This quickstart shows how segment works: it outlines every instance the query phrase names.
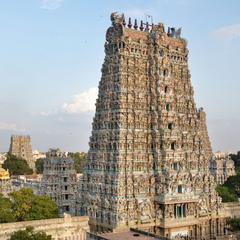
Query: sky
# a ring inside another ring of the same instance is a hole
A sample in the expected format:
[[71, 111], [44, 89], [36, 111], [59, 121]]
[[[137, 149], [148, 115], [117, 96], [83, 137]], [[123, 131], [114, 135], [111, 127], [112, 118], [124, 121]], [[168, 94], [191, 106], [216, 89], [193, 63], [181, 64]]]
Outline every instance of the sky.
[[195, 92], [194, 96], [198, 107], [203, 107], [207, 114], [208, 131], [212, 145], [214, 151], [228, 151], [235, 152], [240, 149], [240, 74], [240, 1], [236, 0], [132, 0], [87, 0], [13, 0], [9, 1], [0, 1], [0, 144], [0, 152], [8, 151], [11, 134], [31, 135], [33, 148], [44, 151], [52, 147], [59, 147], [66, 151], [87, 151], [95, 105], [98, 83], [101, 77], [101, 67], [104, 57], [104, 46], [106, 29], [111, 25], [110, 14], [115, 11], [124, 13], [126, 17], [130, 17], [145, 20], [147, 15], [152, 15], [154, 23], [163, 22], [166, 26], [182, 27], [182, 37], [187, 38], [189, 51], [189, 64], [192, 82]]

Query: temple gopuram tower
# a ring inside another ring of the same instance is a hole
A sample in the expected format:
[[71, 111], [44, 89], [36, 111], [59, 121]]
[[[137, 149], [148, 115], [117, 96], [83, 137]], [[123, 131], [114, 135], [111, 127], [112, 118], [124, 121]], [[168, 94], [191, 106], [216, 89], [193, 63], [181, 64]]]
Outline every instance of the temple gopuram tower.
[[32, 144], [31, 137], [29, 136], [22, 136], [12, 135], [11, 137], [9, 153], [23, 159], [27, 161], [28, 165], [34, 170], [35, 170], [35, 162], [33, 158], [32, 148]]
[[47, 195], [55, 202], [58, 207], [60, 215], [62, 216], [66, 213], [72, 215], [72, 216], [76, 215], [76, 206], [77, 184], [77, 176], [74, 164], [74, 160], [66, 153], [63, 152], [59, 149], [50, 149], [46, 155], [46, 157], [44, 160], [44, 165], [43, 176], [41, 186], [41, 195]]
[[193, 96], [194, 92], [191, 83], [191, 77], [188, 66], [188, 55], [187, 42], [181, 36], [181, 29], [169, 28], [166, 32], [163, 23], [156, 25], [141, 22], [138, 26], [136, 19], [133, 24], [130, 18], [127, 24], [123, 15], [114, 12], [111, 16], [112, 25], [106, 32], [105, 57], [102, 69], [102, 77], [100, 83], [95, 115], [92, 126], [92, 132], [89, 145], [90, 145], [83, 180], [83, 209], [89, 214], [91, 230], [96, 232], [115, 231], [131, 227], [142, 228], [165, 236], [172, 237], [179, 234], [194, 236], [208, 234], [214, 234], [215, 229], [222, 229], [219, 214], [221, 200], [215, 192], [215, 184], [209, 170], [209, 162], [212, 156], [211, 144], [208, 137], [205, 114], [203, 109], [197, 109]]

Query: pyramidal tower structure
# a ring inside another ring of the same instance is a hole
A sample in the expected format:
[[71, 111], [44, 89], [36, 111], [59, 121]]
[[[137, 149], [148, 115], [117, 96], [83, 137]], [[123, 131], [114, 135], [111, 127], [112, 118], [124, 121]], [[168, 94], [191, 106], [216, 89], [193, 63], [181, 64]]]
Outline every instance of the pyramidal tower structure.
[[197, 235], [212, 234], [215, 229], [221, 229], [222, 222], [219, 216], [219, 211], [221, 207], [221, 200], [215, 192], [215, 184], [209, 172], [209, 162], [212, 156], [211, 145], [208, 136], [206, 124], [206, 117], [203, 109], [197, 109], [193, 96], [194, 92], [191, 83], [191, 76], [189, 71], [187, 42], [181, 36], [181, 29], [170, 28], [166, 31], [162, 22], [157, 25], [129, 20], [126, 24], [123, 14], [113, 13], [111, 17], [112, 25], [106, 32], [105, 54], [95, 114], [92, 126], [92, 134], [90, 138], [90, 145], [83, 180], [83, 209], [89, 214], [91, 230], [96, 232], [111, 231], [119, 231], [124, 228], [135, 227], [146, 229], [165, 236], [173, 236], [179, 234]]

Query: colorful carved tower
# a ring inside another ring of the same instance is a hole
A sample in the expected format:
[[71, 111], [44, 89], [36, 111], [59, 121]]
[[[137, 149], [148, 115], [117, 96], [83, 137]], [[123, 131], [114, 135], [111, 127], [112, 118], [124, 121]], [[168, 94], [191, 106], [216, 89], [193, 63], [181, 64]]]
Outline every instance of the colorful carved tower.
[[46, 158], [44, 159], [44, 163], [43, 176], [41, 184], [41, 194], [47, 195], [55, 202], [58, 207], [60, 215], [64, 216], [64, 212], [73, 216], [76, 215], [76, 206], [77, 184], [77, 176], [74, 164], [74, 161], [67, 153], [63, 152], [59, 149], [50, 149], [47, 154]]
[[116, 231], [125, 227], [141, 227], [168, 236], [173, 236], [179, 233], [184, 234], [203, 234], [209, 232], [215, 222], [208, 226], [209, 221], [218, 217], [221, 202], [215, 191], [215, 185], [209, 171], [209, 161], [212, 156], [212, 152], [205, 120], [205, 114], [202, 109], [197, 109], [194, 100], [188, 65], [188, 52], [186, 40], [181, 37], [181, 29], [170, 28], [166, 32], [162, 23], [155, 25], [141, 22], [139, 29], [136, 20], [133, 27], [130, 18], [127, 26], [123, 15], [115, 13], [111, 15], [112, 26], [106, 31], [105, 58], [102, 68], [102, 77], [100, 83], [95, 115], [92, 126], [92, 132], [86, 166], [83, 179], [83, 208], [89, 213], [91, 230], [96, 232], [107, 231]]

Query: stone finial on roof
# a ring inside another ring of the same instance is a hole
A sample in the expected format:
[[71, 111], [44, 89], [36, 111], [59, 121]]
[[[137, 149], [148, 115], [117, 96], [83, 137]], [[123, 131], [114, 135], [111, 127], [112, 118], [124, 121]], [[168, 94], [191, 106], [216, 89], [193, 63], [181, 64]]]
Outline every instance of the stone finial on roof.
[[144, 27], [143, 26], [143, 21], [141, 20], [140, 26], [140, 30], [143, 31]]
[[125, 28], [126, 25], [125, 16], [123, 14], [123, 25]]
[[137, 20], [138, 19], [135, 19], [134, 24], [134, 29], [137, 30], [138, 29]]
[[146, 24], [145, 31], [148, 32], [149, 30], [149, 23], [147, 21]]
[[129, 17], [128, 26], [130, 29], [132, 26], [131, 17]]

